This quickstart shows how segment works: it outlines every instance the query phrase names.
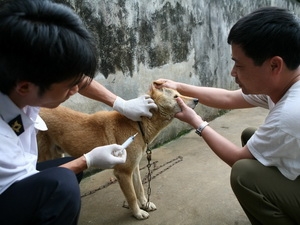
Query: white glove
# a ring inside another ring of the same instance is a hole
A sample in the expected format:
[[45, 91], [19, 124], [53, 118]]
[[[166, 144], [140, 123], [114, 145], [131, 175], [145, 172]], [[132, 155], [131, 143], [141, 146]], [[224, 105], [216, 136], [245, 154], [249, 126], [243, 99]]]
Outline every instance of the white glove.
[[125, 149], [120, 145], [114, 144], [110, 145], [108, 145], [94, 148], [94, 149], [83, 155], [86, 159], [87, 166], [88, 168], [93, 167], [95, 167], [103, 169], [107, 169], [111, 168], [115, 165], [118, 164], [125, 163], [127, 155], [127, 153]]
[[141, 120], [141, 116], [145, 116], [151, 118], [153, 114], [149, 111], [152, 109], [157, 109], [157, 105], [154, 103], [153, 99], [151, 99], [149, 95], [143, 95], [139, 97], [134, 99], [128, 100], [127, 101], [119, 97], [117, 97], [113, 105], [113, 109], [119, 112], [128, 118], [134, 121], [139, 121]]

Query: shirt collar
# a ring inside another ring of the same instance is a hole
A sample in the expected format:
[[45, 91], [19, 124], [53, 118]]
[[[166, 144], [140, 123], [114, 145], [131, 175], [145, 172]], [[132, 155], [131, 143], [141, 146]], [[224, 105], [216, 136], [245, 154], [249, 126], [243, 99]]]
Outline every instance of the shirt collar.
[[8, 96], [0, 92], [0, 100], [1, 104], [0, 109], [0, 115], [3, 120], [7, 123], [15, 118], [19, 115], [21, 116], [22, 121], [24, 128], [25, 129], [29, 127], [30, 125], [34, 124], [35, 128], [39, 129], [40, 130], [47, 130], [46, 124], [38, 114], [39, 112], [39, 107], [26, 106], [23, 110], [17, 107], [11, 100]]

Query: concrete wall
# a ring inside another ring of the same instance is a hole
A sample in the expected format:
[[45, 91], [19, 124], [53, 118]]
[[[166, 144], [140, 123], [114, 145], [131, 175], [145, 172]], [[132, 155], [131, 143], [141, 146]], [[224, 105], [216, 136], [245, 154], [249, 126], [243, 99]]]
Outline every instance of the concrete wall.
[[[99, 72], [95, 79], [112, 91], [125, 99], [130, 99], [146, 93], [151, 82], [159, 78], [167, 78], [196, 85], [220, 87], [228, 89], [236, 89], [237, 87], [230, 75], [232, 64], [230, 47], [227, 43], [227, 35], [232, 25], [241, 17], [262, 6], [278, 6], [288, 8], [300, 14], [299, 3], [289, 0], [208, 0], [107, 0], [59, 0], [72, 7], [83, 19], [94, 33], [98, 41], [99, 56], [101, 60]], [[108, 109], [105, 105], [76, 95], [64, 104], [72, 108], [89, 113], [99, 110]], [[160, 143], [173, 138], [183, 130], [191, 128], [176, 119], [172, 124], [159, 136], [155, 143]], [[199, 105], [196, 111], [205, 118], [212, 118], [218, 115], [218, 110]]]

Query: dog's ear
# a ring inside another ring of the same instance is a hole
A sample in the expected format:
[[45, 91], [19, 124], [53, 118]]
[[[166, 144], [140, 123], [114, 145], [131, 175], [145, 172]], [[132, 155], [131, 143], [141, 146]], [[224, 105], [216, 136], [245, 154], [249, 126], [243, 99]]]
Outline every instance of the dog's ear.
[[164, 89], [161, 85], [165, 82], [157, 80], [155, 81], [153, 81], [151, 87], [152, 90], [155, 90], [153, 89], [158, 90], [163, 91], [163, 89]]
[[155, 80], [157, 81], [153, 81], [153, 85], [155, 86], [159, 86], [159, 85], [163, 84], [163, 81]]
[[155, 88], [153, 84], [153, 82], [149, 87], [148, 91], [148, 95], [152, 96], [153, 90]]
[[156, 88], [154, 84], [155, 83], [152, 83], [149, 88], [149, 89], [148, 93], [151, 97]]
[[159, 86], [164, 82], [154, 81], [153, 81], [150, 87], [149, 92], [153, 92], [154, 90], [157, 91], [157, 90], [161, 91], [165, 88], [161, 87], [159, 89], [158, 85]]
[[163, 90], [163, 88], [157, 89], [159, 88], [156, 88], [155, 84], [155, 80], [154, 83], [153, 81], [149, 88], [148, 94], [153, 98], [155, 98], [155, 97], [157, 94], [162, 92]]

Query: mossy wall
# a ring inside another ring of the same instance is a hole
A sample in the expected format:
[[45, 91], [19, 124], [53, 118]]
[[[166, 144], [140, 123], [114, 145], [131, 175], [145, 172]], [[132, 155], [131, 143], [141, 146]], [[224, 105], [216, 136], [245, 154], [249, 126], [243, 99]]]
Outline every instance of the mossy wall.
[[[218, 87], [229, 89], [236, 89], [237, 87], [230, 75], [232, 64], [230, 47], [227, 43], [227, 35], [232, 25], [241, 17], [260, 7], [267, 6], [276, 6], [288, 8], [300, 15], [300, 5], [297, 1], [277, 0], [160, 0], [56, 0], [70, 6], [82, 17], [89, 28], [93, 31], [98, 42], [99, 60], [100, 58], [99, 71], [96, 79], [112, 91], [125, 99], [130, 99], [146, 93], [151, 82], [159, 78], [167, 78], [191, 84], [198, 85]], [[64, 104], [81, 111], [92, 112], [105, 109], [112, 110], [103, 104], [87, 99], [77, 95]], [[158, 137], [155, 143], [160, 143], [173, 138], [190, 127], [182, 122], [176, 120]], [[220, 114], [218, 110], [199, 105], [195, 110], [205, 118], [213, 118]]]
[[[230, 47], [227, 43], [227, 35], [232, 25], [241, 17], [260, 7], [267, 6], [276, 6], [288, 8], [300, 15], [300, 4], [295, 0], [126, 0], [55, 0], [69, 6], [81, 16], [89, 28], [94, 34], [98, 42], [99, 62], [99, 72], [95, 78], [110, 90], [125, 99], [130, 99], [146, 93], [151, 82], [159, 78], [167, 78], [191, 84], [198, 85], [218, 87], [229, 89], [236, 89], [237, 87], [230, 75], [232, 64]], [[79, 95], [76, 95], [63, 104], [72, 108], [86, 112], [93, 112], [109, 108], [103, 104], [90, 100]], [[158, 138], [157, 143], [174, 137], [183, 130], [191, 128], [178, 120], [174, 121]], [[218, 110], [198, 105], [196, 111], [205, 118], [213, 118], [218, 115]]]

